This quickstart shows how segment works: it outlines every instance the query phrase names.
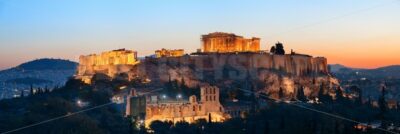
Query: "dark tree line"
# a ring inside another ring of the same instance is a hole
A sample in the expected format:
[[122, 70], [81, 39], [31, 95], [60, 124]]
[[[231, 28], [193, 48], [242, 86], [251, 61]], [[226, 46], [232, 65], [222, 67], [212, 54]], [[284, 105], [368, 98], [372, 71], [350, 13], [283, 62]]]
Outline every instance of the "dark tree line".
[[[50, 93], [44, 89], [38, 90], [33, 94], [20, 98], [0, 100], [0, 132], [4, 132], [54, 118], [66, 115], [84, 109], [83, 107], [79, 107], [76, 103], [76, 98], [78, 98], [90, 103], [90, 107], [101, 105], [109, 102], [111, 95], [109, 91], [112, 89], [95, 90], [94, 87], [85, 84], [78, 80], [69, 80], [64, 87], [53, 89]], [[44, 124], [24, 129], [15, 133], [28, 134], [38, 134], [55, 133], [62, 134], [79, 133], [88, 134], [97, 133], [95, 134], [117, 133], [126, 134], [131, 133], [128, 120], [123, 117], [120, 111], [111, 106], [108, 106], [89, 111], [64, 118]]]
[[274, 45], [276, 46], [272, 46], [270, 50], [270, 53], [278, 55], [284, 55], [285, 53], [285, 51], [282, 43], [279, 42]]

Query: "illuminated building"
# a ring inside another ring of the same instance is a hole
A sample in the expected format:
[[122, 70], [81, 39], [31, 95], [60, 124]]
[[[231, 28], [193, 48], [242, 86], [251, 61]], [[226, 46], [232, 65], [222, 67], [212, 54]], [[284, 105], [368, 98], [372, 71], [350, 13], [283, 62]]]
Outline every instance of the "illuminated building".
[[114, 77], [115, 74], [117, 74], [125, 72], [129, 72], [133, 66], [139, 63], [139, 61], [137, 57], [137, 53], [136, 51], [121, 49], [117, 49], [119, 50], [115, 50], [101, 53], [100, 55], [93, 54], [85, 56], [80, 56], [79, 59], [79, 63], [77, 75], [77, 78], [79, 78], [86, 83], [91, 83], [90, 81], [93, 75], [97, 73], [100, 73], [108, 75], [110, 77]]
[[135, 90], [131, 90], [130, 94], [127, 97], [126, 110], [125, 115], [130, 116], [134, 119], [137, 120], [143, 120], [145, 116], [146, 112], [146, 98], [143, 96], [137, 96]]
[[182, 49], [178, 49], [172, 50], [164, 49], [164, 48], [160, 50], [156, 50], [155, 53], [155, 54], [157, 58], [166, 57], [179, 57], [184, 55], [184, 50]]
[[252, 108], [251, 107], [252, 103], [250, 102], [244, 102], [236, 100], [237, 101], [229, 101], [224, 103], [224, 107], [225, 113], [230, 115], [231, 118], [245, 118], [246, 114], [249, 114]]
[[[197, 120], [204, 119], [208, 121], [211, 119], [212, 122], [221, 122], [230, 117], [226, 113], [225, 115], [223, 106], [219, 103], [219, 88], [214, 86], [206, 86], [201, 88], [200, 100], [197, 100], [197, 97], [194, 95], [190, 96], [188, 101], [181, 98], [177, 98], [174, 100], [165, 99], [165, 97], [159, 99], [149, 99], [152, 100], [157, 100], [155, 101], [147, 101], [146, 105], [145, 118], [144, 122], [147, 128], [153, 121], [159, 120], [160, 121], [170, 121], [174, 123], [181, 121], [192, 123]], [[142, 107], [134, 108], [132, 104], [135, 103], [135, 99], [131, 99], [127, 103], [127, 115], [134, 116], [141, 115], [133, 110], [142, 110]]]
[[225, 53], [234, 52], [259, 52], [260, 50], [260, 38], [252, 37], [254, 38], [248, 39], [244, 38], [241, 36], [236, 35], [232, 33], [215, 32], [206, 35], [202, 35], [202, 44], [203, 42], [202, 48], [202, 52], [208, 53], [211, 52]]

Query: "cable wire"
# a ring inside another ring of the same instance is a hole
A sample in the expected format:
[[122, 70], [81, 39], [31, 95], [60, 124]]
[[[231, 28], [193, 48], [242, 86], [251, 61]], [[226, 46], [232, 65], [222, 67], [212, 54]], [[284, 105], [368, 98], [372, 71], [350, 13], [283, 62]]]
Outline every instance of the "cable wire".
[[268, 37], [272, 37], [288, 33], [299, 30], [311, 27], [322, 24], [326, 23], [340, 19], [344, 18], [357, 14], [364, 12], [369, 11], [373, 9], [385, 6], [391, 4], [395, 2], [400, 2], [400, 0], [394, 0], [388, 3], [385, 3], [369, 7], [357, 10], [338, 16], [336, 16], [323, 20], [310, 24], [308, 24], [291, 29], [278, 33], [271, 35]]
[[[1, 134], [8, 134], [10, 133], [19, 131], [25, 129], [33, 127], [50, 122], [61, 119], [78, 114], [92, 110], [103, 107], [116, 103], [114, 102], [111, 102], [107, 103], [90, 108], [75, 112], [71, 113], [67, 113], [67, 114], [50, 119], [36, 123], [22, 127], [8, 131], [0, 133]], [[160, 88], [147, 92], [143, 93], [140, 95], [145, 95], [154, 92], [160, 91], [164, 88]]]
[[[287, 104], [298, 107], [304, 109], [319, 113], [325, 115], [335, 118], [359, 124], [363, 124], [362, 122], [356, 121], [352, 119], [351, 119], [341, 116], [330, 113], [315, 109], [311, 108], [301, 105], [294, 103], [285, 103]], [[272, 98], [270, 98], [270, 97], [263, 94], [257, 93], [252, 91], [239, 88], [238, 89], [240, 90], [248, 93], [255, 94], [265, 97], [271, 100], [276, 100]], [[400, 133], [395, 132], [381, 128], [377, 127], [379, 128], [376, 128], [376, 129], [393, 134], [400, 134]], [[368, 124], [367, 126], [369, 126]]]

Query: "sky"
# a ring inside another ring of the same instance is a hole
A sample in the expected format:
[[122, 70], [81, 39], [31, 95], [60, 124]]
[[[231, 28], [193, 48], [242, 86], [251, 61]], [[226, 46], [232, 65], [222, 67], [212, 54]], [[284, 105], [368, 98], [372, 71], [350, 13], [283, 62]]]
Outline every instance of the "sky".
[[200, 35], [212, 32], [227, 32], [248, 37], [261, 37], [261, 49], [268, 49], [277, 42], [282, 42], [289, 53], [291, 49], [297, 52], [328, 58], [328, 64], [341, 64], [352, 67], [363, 68], [373, 68], [390, 65], [400, 64], [400, 0], [143, 0], [137, 1], [131, 0], [0, 0], [0, 70], [12, 67], [24, 62], [40, 58], [59, 58], [77, 61], [79, 56], [122, 48], [137, 50], [140, 56], [152, 55], [156, 49], [164, 48], [171, 49], [183, 48], [187, 52], [193, 52], [201, 46]]

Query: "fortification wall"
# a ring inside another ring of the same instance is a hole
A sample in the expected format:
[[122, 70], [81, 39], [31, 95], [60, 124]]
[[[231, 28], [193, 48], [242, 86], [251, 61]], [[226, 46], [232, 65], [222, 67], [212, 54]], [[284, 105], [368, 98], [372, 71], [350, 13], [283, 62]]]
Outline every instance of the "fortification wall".
[[101, 53], [100, 55], [93, 54], [85, 56], [80, 56], [79, 60], [79, 64], [76, 77], [79, 78], [83, 78], [87, 79], [97, 73], [100, 73], [108, 75], [110, 77], [114, 77], [116, 74], [133, 72], [132, 68], [133, 69], [135, 65], [139, 63], [138, 59], [137, 58], [137, 52], [131, 50], [119, 49], [120, 50], [115, 50]]
[[[138, 65], [136, 72], [137, 75], [149, 78], [155, 83], [162, 83], [171, 80], [176, 80], [180, 83], [183, 79], [188, 87], [196, 87], [204, 83], [212, 83], [222, 87], [229, 86], [234, 81], [242, 81], [240, 82], [250, 81], [255, 83], [250, 83], [259, 91], [273, 94], [277, 94], [280, 88], [284, 89], [287, 96], [292, 96], [300, 86], [304, 87], [304, 91], [307, 96], [313, 96], [317, 95], [321, 85], [325, 85], [324, 90], [333, 89], [339, 85], [338, 80], [331, 76], [328, 71], [327, 64], [327, 59], [322, 57], [313, 57], [305, 55], [272, 55], [268, 53], [227, 53], [223, 54], [216, 54], [194, 55], [178, 57], [156, 58], [148, 58]], [[261, 85], [257, 87], [254, 86]]]
[[[233, 68], [237, 70], [250, 71], [261, 69], [275, 70], [286, 74], [299, 76], [306, 75], [319, 75], [317, 74], [328, 75], [327, 63], [327, 59], [322, 57], [315, 57], [300, 55], [272, 55], [264, 53], [241, 53], [239, 54], [213, 54], [190, 56], [161, 58], [156, 60], [149, 59], [149, 60], [144, 62], [150, 62], [159, 67], [157, 70], [152, 71], [159, 71], [165, 69], [165, 67], [172, 66], [180, 67], [191, 66], [195, 67], [194, 70], [203, 71], [220, 71], [227, 67]], [[143, 67], [144, 66], [149, 63], [144, 63]]]

